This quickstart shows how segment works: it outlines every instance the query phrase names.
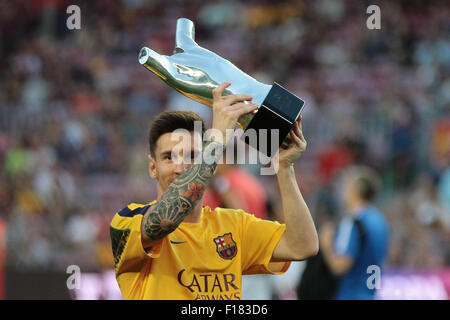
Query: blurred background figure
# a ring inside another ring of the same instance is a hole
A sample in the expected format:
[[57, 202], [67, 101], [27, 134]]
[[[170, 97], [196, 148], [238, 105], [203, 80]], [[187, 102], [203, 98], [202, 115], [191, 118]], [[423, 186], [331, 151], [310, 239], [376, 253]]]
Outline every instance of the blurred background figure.
[[[309, 148], [296, 165], [303, 195], [319, 229], [329, 220], [340, 221], [338, 176], [351, 165], [368, 165], [380, 175], [381, 188], [375, 204], [385, 216], [392, 229], [381, 288], [376, 290], [376, 299], [447, 299], [450, 295], [450, 239], [450, 77], [449, 1], [377, 1], [381, 11], [381, 30], [369, 30], [366, 26], [368, 2], [358, 0], [200, 1], [126, 0], [104, 1], [29, 0], [0, 2], [0, 216], [6, 224], [5, 299], [47, 298], [64, 299], [87, 297], [94, 299], [117, 297], [114, 287], [113, 262], [108, 229], [112, 216], [128, 200], [142, 204], [156, 196], [156, 187], [147, 175], [148, 126], [153, 116], [167, 109], [188, 109], [196, 111], [208, 120], [212, 110], [189, 100], [173, 90], [139, 64], [136, 56], [144, 44], [162, 54], [171, 54], [174, 48], [176, 19], [184, 16], [195, 22], [197, 43], [232, 62], [239, 68], [259, 81], [270, 84], [276, 81], [306, 101], [303, 113], [303, 130]], [[239, 169], [252, 175], [264, 188], [273, 213], [268, 218], [279, 219], [279, 197], [275, 176], [260, 176], [258, 166], [241, 165]], [[76, 264], [86, 276], [80, 290], [68, 291], [66, 268]], [[271, 298], [293, 298], [293, 277], [272, 286]], [[73, 4], [80, 6], [81, 30], [67, 29], [67, 7]], [[301, 264], [291, 271], [302, 272]], [[101, 294], [93, 288], [107, 288]]]
[[337, 279], [336, 290], [332, 299], [359, 300], [375, 299], [375, 288], [368, 285], [368, 278], [372, 271], [370, 271], [372, 266], [378, 268], [378, 283], [382, 282], [381, 277], [388, 251], [389, 227], [383, 215], [374, 205], [374, 200], [380, 186], [377, 175], [367, 167], [352, 167], [344, 172], [341, 189], [343, 206], [346, 214], [336, 229], [331, 223], [323, 225], [320, 231], [320, 249], [325, 263], [331, 272]]

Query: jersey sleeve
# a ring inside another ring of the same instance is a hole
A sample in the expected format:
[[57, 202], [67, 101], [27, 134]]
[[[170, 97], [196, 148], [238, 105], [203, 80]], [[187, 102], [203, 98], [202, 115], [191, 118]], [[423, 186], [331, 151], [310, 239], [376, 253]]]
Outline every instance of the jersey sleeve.
[[335, 250], [338, 255], [346, 255], [354, 258], [358, 255], [360, 245], [359, 240], [359, 232], [357, 227], [352, 219], [344, 219], [340, 224], [337, 231], [335, 241]]
[[161, 241], [146, 251], [142, 245], [141, 232], [141, 225], [144, 214], [154, 202], [146, 205], [138, 204], [131, 204], [117, 213], [116, 213], [111, 222], [110, 227], [110, 233], [115, 270], [117, 274], [122, 272], [126, 269], [132, 268], [140, 264], [144, 259], [155, 258], [159, 257], [161, 246]]
[[243, 274], [283, 274], [289, 267], [291, 262], [270, 262], [274, 250], [286, 229], [286, 225], [273, 221], [265, 220], [257, 218], [253, 215], [243, 212], [242, 249], [242, 266]]

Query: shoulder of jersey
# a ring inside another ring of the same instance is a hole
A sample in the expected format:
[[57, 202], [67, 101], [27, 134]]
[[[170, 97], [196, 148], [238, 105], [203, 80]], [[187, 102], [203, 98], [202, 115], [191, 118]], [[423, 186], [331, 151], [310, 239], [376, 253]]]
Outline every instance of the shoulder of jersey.
[[244, 217], [249, 214], [244, 211], [245, 210], [239, 209], [234, 209], [217, 207], [215, 210], [210, 209], [209, 214], [213, 214], [217, 216], [217, 217], [226, 218], [240, 218]]
[[119, 216], [124, 217], [133, 217], [136, 215], [144, 215], [150, 206], [157, 202], [156, 200], [153, 201], [147, 204], [142, 204], [132, 203], [117, 213]]

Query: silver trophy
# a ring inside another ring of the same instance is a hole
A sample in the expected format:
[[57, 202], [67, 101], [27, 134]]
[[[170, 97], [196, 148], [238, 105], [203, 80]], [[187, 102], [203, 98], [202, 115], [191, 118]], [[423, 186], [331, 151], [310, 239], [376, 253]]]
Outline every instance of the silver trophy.
[[[175, 48], [171, 56], [162, 55], [144, 46], [140, 51], [138, 59], [141, 64], [160, 78], [168, 85], [186, 96], [208, 106], [212, 107], [213, 101], [212, 90], [224, 82], [231, 80], [232, 84], [226, 90], [224, 94], [248, 94], [253, 96], [253, 103], [257, 103], [259, 107], [255, 113], [247, 116], [243, 119], [239, 119], [239, 125], [246, 130], [254, 129], [259, 133], [263, 129], [271, 130], [278, 129], [278, 141], [273, 145], [270, 140], [263, 144], [259, 141], [250, 141], [244, 138], [244, 141], [270, 157], [275, 153], [287, 135], [303, 109], [304, 101], [294, 95], [275, 82], [272, 86], [261, 83], [242, 71], [233, 64], [213, 52], [199, 46], [195, 41], [195, 31], [193, 22], [185, 17], [177, 20], [175, 43]], [[276, 144], [276, 148], [270, 147]]]

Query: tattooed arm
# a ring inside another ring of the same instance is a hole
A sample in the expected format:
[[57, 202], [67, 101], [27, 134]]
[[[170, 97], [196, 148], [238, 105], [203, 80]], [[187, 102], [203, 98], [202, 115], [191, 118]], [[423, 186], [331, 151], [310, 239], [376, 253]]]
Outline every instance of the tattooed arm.
[[201, 200], [208, 183], [211, 178], [225, 147], [222, 143], [214, 141], [208, 141], [203, 144], [202, 161], [197, 165], [197, 161], [187, 170], [172, 182], [167, 191], [162, 195], [161, 200], [149, 208], [148, 212], [144, 216], [142, 224], [142, 235], [145, 247], [149, 247], [157, 242], [175, 230], [184, 219]]
[[245, 104], [244, 101], [251, 100], [252, 96], [241, 94], [235, 94], [226, 96], [222, 96], [226, 88], [231, 85], [231, 82], [226, 82], [213, 90], [213, 113], [212, 136], [214, 141], [208, 141], [204, 144], [202, 154], [202, 161], [195, 161], [193, 165], [171, 183], [167, 191], [162, 195], [161, 200], [149, 208], [148, 212], [144, 215], [141, 230], [143, 242], [145, 248], [151, 247], [176, 229], [184, 219], [194, 208], [201, 201], [204, 192], [213, 174], [227, 141], [231, 137], [229, 129], [234, 129], [238, 118], [256, 110], [257, 104]]

